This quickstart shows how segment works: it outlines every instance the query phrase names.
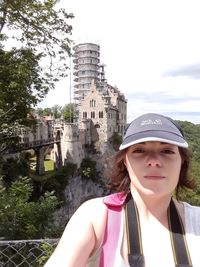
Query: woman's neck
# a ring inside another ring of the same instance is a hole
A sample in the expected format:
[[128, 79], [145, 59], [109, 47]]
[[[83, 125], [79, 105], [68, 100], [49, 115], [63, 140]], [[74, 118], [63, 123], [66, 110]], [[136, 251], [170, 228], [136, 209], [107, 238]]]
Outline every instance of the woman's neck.
[[171, 198], [171, 196], [153, 197], [142, 195], [136, 190], [131, 190], [132, 195], [137, 206], [139, 212], [140, 220], [145, 221], [149, 221], [153, 219], [155, 219], [159, 221], [163, 224], [166, 225], [167, 223], [167, 209], [168, 209]]

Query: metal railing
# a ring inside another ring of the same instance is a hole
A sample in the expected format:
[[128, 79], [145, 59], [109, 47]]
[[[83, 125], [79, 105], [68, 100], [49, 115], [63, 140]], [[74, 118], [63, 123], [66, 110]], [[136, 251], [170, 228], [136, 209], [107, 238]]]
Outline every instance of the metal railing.
[[4, 241], [0, 241], [0, 267], [42, 267], [50, 256], [55, 248], [58, 242], [58, 239], [44, 239], [40, 240], [22, 240]]

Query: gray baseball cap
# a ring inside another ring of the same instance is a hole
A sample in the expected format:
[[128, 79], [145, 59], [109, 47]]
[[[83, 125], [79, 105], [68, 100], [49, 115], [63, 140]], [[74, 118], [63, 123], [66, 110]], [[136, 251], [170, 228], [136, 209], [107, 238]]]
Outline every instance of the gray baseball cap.
[[138, 143], [152, 141], [157, 141], [172, 144], [180, 147], [187, 148], [188, 144], [185, 139], [184, 134], [181, 128], [175, 121], [170, 118], [160, 114], [152, 113], [147, 113], [133, 120], [127, 128], [124, 135], [122, 144], [120, 145], [119, 150], [122, 150], [131, 146]]

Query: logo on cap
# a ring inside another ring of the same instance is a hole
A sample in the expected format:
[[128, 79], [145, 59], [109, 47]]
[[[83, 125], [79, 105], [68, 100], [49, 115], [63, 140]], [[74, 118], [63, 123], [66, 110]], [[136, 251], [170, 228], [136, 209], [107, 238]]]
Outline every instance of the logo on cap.
[[151, 120], [153, 119], [146, 119], [148, 120], [143, 120], [140, 125], [142, 126], [147, 125], [162, 125], [162, 121], [159, 119]]

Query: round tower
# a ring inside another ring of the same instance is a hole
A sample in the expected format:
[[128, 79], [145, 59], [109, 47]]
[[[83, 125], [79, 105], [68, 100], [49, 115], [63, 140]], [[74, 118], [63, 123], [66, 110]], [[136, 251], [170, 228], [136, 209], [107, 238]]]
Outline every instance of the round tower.
[[79, 100], [84, 99], [85, 95], [86, 96], [90, 89], [92, 82], [96, 83], [94, 84], [99, 84], [100, 80], [100, 76], [99, 78], [100, 72], [99, 70], [100, 66], [99, 64], [100, 60], [100, 46], [96, 44], [90, 43], [83, 43], [85, 44], [80, 44], [76, 45], [73, 47], [74, 51], [74, 61], [73, 59], [74, 67], [74, 96], [75, 100]]

